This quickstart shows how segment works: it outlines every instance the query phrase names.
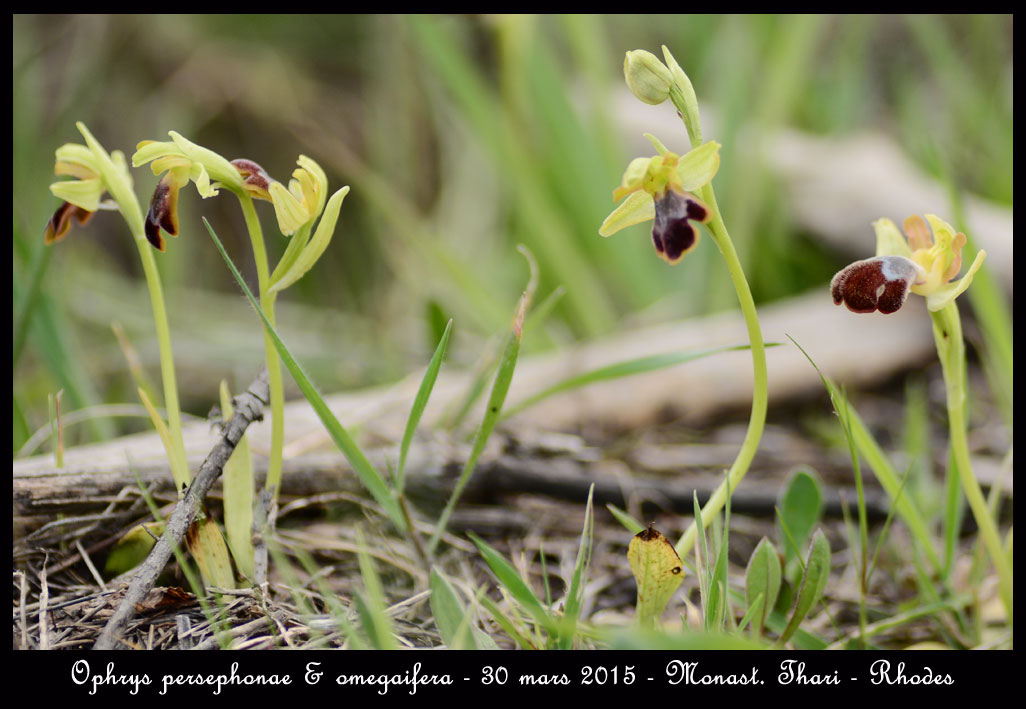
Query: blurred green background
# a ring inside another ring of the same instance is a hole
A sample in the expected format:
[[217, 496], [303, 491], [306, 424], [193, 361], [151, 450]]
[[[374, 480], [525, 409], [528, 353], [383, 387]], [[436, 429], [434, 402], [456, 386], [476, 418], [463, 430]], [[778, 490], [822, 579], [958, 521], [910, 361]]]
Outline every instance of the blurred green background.
[[[525, 340], [525, 351], [539, 351], [633, 326], [735, 307], [734, 294], [714, 248], [701, 248], [673, 269], [655, 257], [645, 224], [608, 240], [596, 234], [638, 136], [624, 137], [623, 113], [671, 111], [625, 99], [621, 64], [627, 49], [669, 47], [694, 82], [701, 106], [718, 118], [712, 138], [724, 145], [716, 193], [759, 303], [769, 302], [826, 282], [843, 262], [794, 225], [770, 175], [735, 143], [747, 125], [837, 135], [870, 130], [890, 135], [927, 171], [954, 175], [958, 187], [1005, 204], [1012, 201], [1012, 16], [24, 16], [13, 17], [13, 177], [14, 451], [47, 420], [47, 395], [63, 388], [65, 412], [99, 404], [137, 403], [132, 377], [110, 325], [118, 320], [154, 379], [157, 351], [148, 298], [135, 247], [119, 215], [104, 212], [55, 246], [43, 249], [43, 226], [58, 203], [49, 193], [55, 149], [64, 142], [83, 142], [73, 123], [83, 120], [106, 148], [131, 154], [140, 139], [166, 140], [171, 129], [230, 158], [249, 157], [286, 183], [300, 153], [315, 158], [328, 174], [331, 189], [351, 185], [332, 244], [317, 266], [279, 299], [278, 318], [284, 337], [324, 392], [395, 381], [426, 362], [448, 317], [456, 319], [449, 366], [474, 365], [490, 338], [506, 329], [529, 272], [515, 245], [527, 244], [541, 265], [540, 302], [560, 286], [566, 290], [544, 327]], [[184, 409], [204, 417], [224, 376], [237, 388], [250, 382], [265, 357], [261, 330], [199, 222], [206, 215], [254, 285], [254, 267], [238, 206], [234, 198], [201, 200], [190, 186], [181, 197], [181, 234], [158, 259], [165, 285]], [[149, 428], [143, 418], [96, 418], [69, 430], [69, 445]], [[273, 265], [284, 248], [269, 204], [259, 210]], [[157, 179], [145, 168], [133, 170], [141, 203], [146, 204]], [[682, 126], [680, 135], [660, 137], [675, 150], [687, 149]]]

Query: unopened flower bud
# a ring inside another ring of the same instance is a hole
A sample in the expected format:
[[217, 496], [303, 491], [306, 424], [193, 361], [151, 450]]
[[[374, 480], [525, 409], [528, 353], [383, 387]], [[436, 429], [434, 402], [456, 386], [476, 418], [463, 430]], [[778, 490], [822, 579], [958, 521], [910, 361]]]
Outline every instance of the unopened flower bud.
[[627, 52], [624, 65], [624, 72], [627, 85], [636, 97], [647, 104], [656, 105], [663, 103], [668, 97], [673, 78], [670, 71], [663, 62], [650, 52], [643, 50], [635, 50]]

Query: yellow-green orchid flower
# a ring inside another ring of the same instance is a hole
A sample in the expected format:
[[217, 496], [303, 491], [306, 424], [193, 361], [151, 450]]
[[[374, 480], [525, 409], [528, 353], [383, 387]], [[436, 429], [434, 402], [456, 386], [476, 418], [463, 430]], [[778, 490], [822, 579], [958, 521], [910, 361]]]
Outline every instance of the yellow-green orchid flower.
[[164, 173], [154, 192], [145, 221], [145, 234], [149, 242], [160, 251], [165, 251], [165, 242], [160, 230], [177, 237], [179, 228], [177, 210], [179, 189], [192, 180], [202, 198], [217, 196], [219, 188], [224, 187], [238, 194], [250, 191], [239, 169], [217, 153], [189, 141], [175, 131], [170, 131], [171, 142], [145, 141], [139, 142], [131, 163], [137, 167], [150, 162], [154, 175]]
[[[314, 265], [327, 247], [332, 237], [343, 200], [351, 188], [344, 186], [327, 199], [328, 182], [323, 170], [312, 158], [302, 155], [297, 160], [298, 167], [293, 173], [288, 189], [276, 181], [270, 185], [269, 192], [274, 205], [280, 228], [283, 234], [294, 234], [285, 252], [271, 276], [270, 293], [283, 290], [300, 278]], [[311, 238], [313, 223], [319, 216], [320, 220]]]
[[669, 151], [653, 135], [645, 134], [660, 154], [649, 158], [637, 158], [630, 163], [623, 176], [621, 184], [613, 193], [615, 201], [627, 197], [603, 222], [599, 230], [600, 235], [607, 237], [626, 227], [654, 219], [652, 237], [658, 255], [671, 264], [678, 262], [698, 244], [699, 234], [691, 222], [707, 223], [712, 215], [708, 206], [691, 193], [711, 181], [719, 166], [719, 143], [707, 142], [681, 157]]
[[327, 178], [322, 168], [313, 159], [301, 154], [297, 161], [299, 167], [294, 170], [287, 189], [280, 182], [272, 182], [269, 187], [269, 199], [273, 202], [281, 233], [287, 236], [297, 233], [302, 226], [310, 223], [320, 215], [324, 208], [327, 200]]
[[884, 218], [874, 222], [877, 239], [876, 256], [850, 264], [835, 275], [831, 282], [831, 293], [836, 305], [843, 304], [855, 313], [892, 313], [901, 308], [910, 292], [926, 297], [928, 310], [935, 312], [941, 310], [968, 288], [987, 255], [981, 250], [963, 277], [954, 282], [962, 263], [961, 249], [966, 244], [966, 237], [935, 215], [927, 214], [925, 220], [918, 215], [911, 216], [904, 221], [904, 237], [891, 220]]
[[[71, 143], [65, 144], [56, 150], [55, 175], [72, 177], [77, 179], [59, 181], [50, 185], [51, 193], [63, 201], [48, 222], [45, 231], [45, 243], [50, 244], [63, 239], [70, 230], [72, 217], [83, 225], [101, 208], [115, 208], [115, 201], [101, 201], [107, 191], [131, 194], [132, 180], [124, 154], [116, 150], [109, 155], [103, 150], [81, 122], [78, 126], [90, 146]], [[110, 182], [115, 183], [112, 191]]]

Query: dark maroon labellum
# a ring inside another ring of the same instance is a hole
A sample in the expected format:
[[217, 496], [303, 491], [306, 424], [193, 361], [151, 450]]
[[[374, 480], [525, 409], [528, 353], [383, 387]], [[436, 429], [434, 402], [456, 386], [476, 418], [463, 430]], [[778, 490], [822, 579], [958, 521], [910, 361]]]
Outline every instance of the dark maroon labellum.
[[698, 201], [669, 189], [663, 196], [655, 198], [655, 218], [652, 232], [653, 242], [658, 253], [671, 264], [676, 263], [698, 244], [698, 233], [689, 220], [703, 222], [708, 219], [708, 209]]
[[855, 262], [849, 265], [836, 274], [831, 282], [831, 293], [835, 304], [839, 305], [843, 302], [848, 309], [857, 313], [871, 313], [877, 311], [886, 314], [896, 312], [904, 304], [910, 289], [919, 275], [916, 265], [909, 259], [899, 256], [882, 256]]

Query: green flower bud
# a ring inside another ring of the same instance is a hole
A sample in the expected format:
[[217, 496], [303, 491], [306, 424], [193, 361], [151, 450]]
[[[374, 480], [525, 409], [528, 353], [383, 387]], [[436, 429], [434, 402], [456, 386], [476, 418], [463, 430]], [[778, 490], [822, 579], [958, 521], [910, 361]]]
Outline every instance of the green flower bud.
[[656, 105], [663, 103], [668, 97], [673, 80], [670, 70], [653, 54], [644, 50], [634, 50], [626, 53], [624, 65], [624, 72], [627, 85], [636, 97], [647, 104]]

